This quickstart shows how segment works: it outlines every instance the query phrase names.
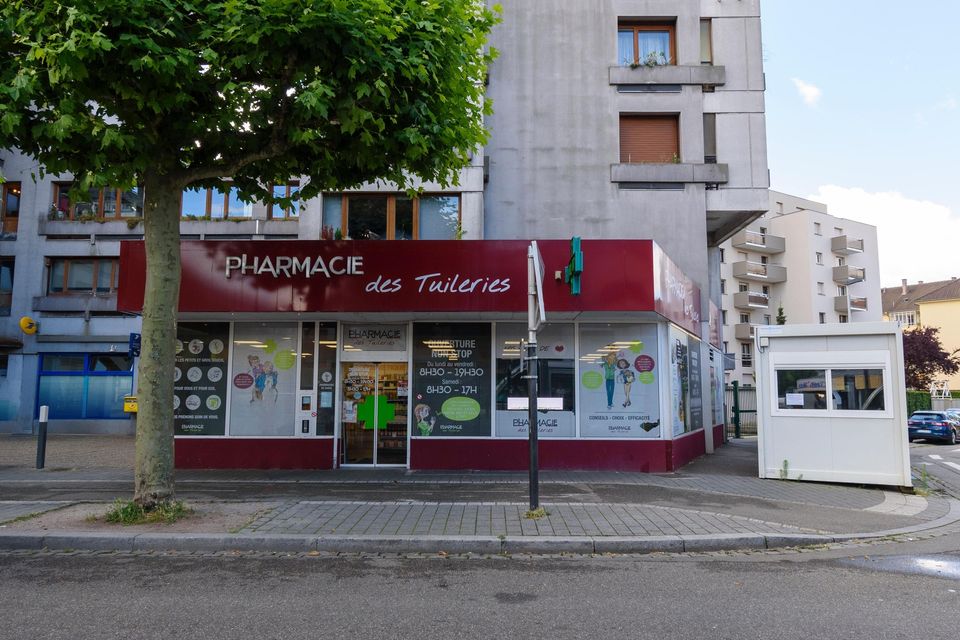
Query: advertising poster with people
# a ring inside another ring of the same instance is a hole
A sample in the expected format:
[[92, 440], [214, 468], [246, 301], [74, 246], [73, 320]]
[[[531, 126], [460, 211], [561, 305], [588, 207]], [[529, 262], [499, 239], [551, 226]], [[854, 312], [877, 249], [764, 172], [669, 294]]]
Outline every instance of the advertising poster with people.
[[659, 369], [656, 324], [586, 324], [580, 326], [580, 433], [582, 437], [612, 437], [657, 438], [660, 434], [659, 387], [658, 383]]
[[174, 435], [225, 435], [225, 421], [228, 360], [229, 325], [225, 323], [182, 323], [177, 325], [177, 339], [175, 349], [174, 392]]
[[491, 417], [489, 408], [491, 393], [491, 325], [487, 323], [418, 323], [414, 325], [413, 350], [413, 380], [411, 405], [413, 412], [413, 437], [458, 436], [476, 436], [487, 437], [491, 435]]
[[298, 358], [298, 328], [296, 323], [236, 323], [234, 328], [230, 434], [235, 435], [263, 436], [268, 435], [294, 435], [295, 417], [296, 366]]

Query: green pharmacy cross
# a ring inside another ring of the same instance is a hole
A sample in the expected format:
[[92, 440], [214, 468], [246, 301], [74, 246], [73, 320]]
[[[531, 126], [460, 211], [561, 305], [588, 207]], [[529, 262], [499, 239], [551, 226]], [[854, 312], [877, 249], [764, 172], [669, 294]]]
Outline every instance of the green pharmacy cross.
[[373, 429], [375, 424], [375, 428], [379, 430], [385, 430], [387, 424], [393, 420], [396, 414], [394, 405], [388, 402], [387, 398], [383, 395], [372, 395], [366, 397], [364, 401], [357, 407], [357, 417], [359, 422], [363, 423], [363, 429]]
[[564, 270], [564, 281], [569, 284], [572, 296], [581, 294], [581, 276], [583, 269], [583, 254], [581, 248], [581, 237], [571, 237], [571, 258]]

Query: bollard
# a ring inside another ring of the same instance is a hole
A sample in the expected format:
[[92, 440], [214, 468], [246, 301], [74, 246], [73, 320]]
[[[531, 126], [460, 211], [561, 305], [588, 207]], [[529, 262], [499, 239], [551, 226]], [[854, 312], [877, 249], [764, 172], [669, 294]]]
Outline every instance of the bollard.
[[734, 434], [734, 438], [741, 439], [741, 416], [739, 392], [739, 382], [735, 380], [732, 382], [733, 392], [733, 422], [735, 430]]
[[45, 464], [45, 454], [47, 435], [48, 409], [47, 405], [40, 406], [39, 421], [39, 428], [37, 445], [36, 466], [37, 469], [43, 469]]

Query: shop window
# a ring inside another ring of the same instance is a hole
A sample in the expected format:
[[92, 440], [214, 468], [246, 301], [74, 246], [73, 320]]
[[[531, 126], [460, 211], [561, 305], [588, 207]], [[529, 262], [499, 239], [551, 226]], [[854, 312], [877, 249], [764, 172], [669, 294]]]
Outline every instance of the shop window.
[[321, 239], [338, 239], [343, 238], [361, 240], [458, 239], [462, 234], [460, 224], [460, 197], [455, 195], [430, 195], [412, 199], [402, 195], [382, 194], [347, 194], [343, 195], [327, 194], [323, 200], [323, 220]]
[[295, 436], [295, 396], [298, 385], [297, 376], [297, 363], [302, 354], [299, 345], [300, 330], [297, 323], [236, 323], [234, 327], [231, 377], [232, 389], [229, 434], [235, 436]]
[[14, 275], [15, 257], [0, 257], [0, 316], [10, 316], [11, 312]]
[[181, 218], [202, 218], [215, 219], [238, 218], [252, 218], [252, 204], [240, 198], [237, 189], [228, 185], [226, 189], [215, 188], [199, 189], [191, 188], [183, 191], [181, 199]]
[[627, 20], [620, 20], [618, 27], [618, 65], [623, 66], [659, 66], [671, 64], [675, 64], [676, 57], [675, 50], [675, 28], [673, 24], [659, 23], [640, 23]]
[[[538, 397], [558, 399], [563, 409], [540, 411], [538, 415], [539, 437], [574, 437], [576, 433], [576, 414], [575, 333], [573, 324], [546, 324], [538, 331]], [[529, 419], [527, 410], [508, 410], [509, 398], [528, 398], [528, 388], [523, 345], [528, 336], [526, 324], [498, 323], [496, 327], [496, 435], [503, 437], [528, 437]]]
[[15, 237], [17, 232], [20, 206], [21, 192], [21, 183], [17, 182], [7, 182], [2, 185], [2, 200], [0, 200], [0, 220], [2, 220], [2, 224], [0, 237]]
[[174, 376], [174, 434], [178, 436], [221, 436], [225, 434], [226, 399], [228, 381], [234, 381], [236, 394], [253, 385], [253, 380], [249, 378], [230, 378], [229, 373], [229, 323], [178, 323]]
[[669, 345], [671, 372], [671, 398], [672, 402], [671, 413], [672, 431], [674, 435], [697, 430], [703, 428], [703, 398], [700, 341], [693, 337], [672, 329]]
[[131, 394], [133, 377], [133, 358], [115, 353], [94, 353], [90, 354], [40, 354], [40, 365], [38, 398], [36, 410], [45, 405], [49, 407], [49, 418], [54, 419], [125, 419], [129, 417], [123, 411], [123, 396]]
[[[298, 200], [294, 200], [291, 204], [284, 207], [277, 203], [271, 203], [268, 207], [267, 216], [271, 219], [283, 219], [298, 218], [302, 203]], [[270, 188], [274, 198], [296, 198], [300, 190], [300, 185], [299, 181], [290, 181], [285, 184], [274, 185]]]
[[581, 324], [579, 328], [579, 424], [581, 437], [644, 438], [656, 438], [661, 436], [661, 413], [659, 401], [659, 388], [662, 368], [659, 362], [657, 328], [655, 324]]
[[53, 295], [111, 294], [116, 292], [118, 280], [119, 262], [117, 258], [102, 258], [98, 259], [82, 258], [55, 258], [49, 260], [49, 273], [47, 293]]
[[666, 115], [646, 116], [621, 114], [620, 119], [620, 163], [680, 163], [679, 150], [679, 118], [675, 115]]
[[134, 218], [143, 216], [143, 188], [140, 186], [124, 189], [110, 187], [89, 189], [84, 192], [74, 192], [75, 182], [56, 182], [54, 186], [54, 201], [48, 217], [52, 219], [60, 219], [81, 220]]
[[804, 409], [827, 410], [826, 389], [826, 369], [783, 369], [776, 372], [778, 407], [782, 409]]
[[866, 367], [862, 368], [811, 369], [778, 369], [776, 373], [778, 405], [779, 409], [800, 409], [844, 411], [885, 411], [884, 384], [884, 369]]

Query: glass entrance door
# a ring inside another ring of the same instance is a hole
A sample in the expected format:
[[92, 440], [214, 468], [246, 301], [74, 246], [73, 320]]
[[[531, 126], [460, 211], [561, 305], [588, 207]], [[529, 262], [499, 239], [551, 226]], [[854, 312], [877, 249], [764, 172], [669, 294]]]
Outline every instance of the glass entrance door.
[[341, 464], [407, 465], [407, 410], [408, 392], [407, 365], [403, 362], [371, 363], [343, 363], [342, 378], [343, 383]]

